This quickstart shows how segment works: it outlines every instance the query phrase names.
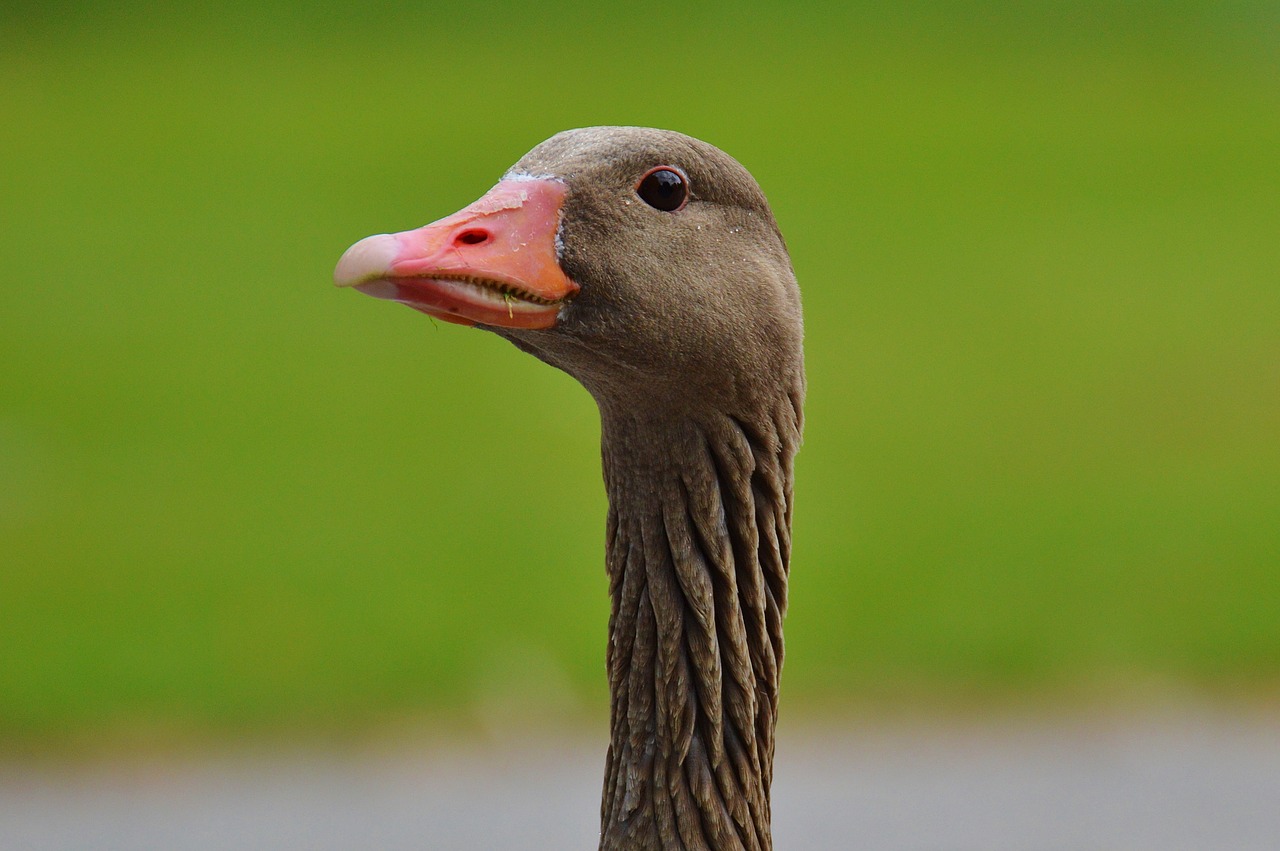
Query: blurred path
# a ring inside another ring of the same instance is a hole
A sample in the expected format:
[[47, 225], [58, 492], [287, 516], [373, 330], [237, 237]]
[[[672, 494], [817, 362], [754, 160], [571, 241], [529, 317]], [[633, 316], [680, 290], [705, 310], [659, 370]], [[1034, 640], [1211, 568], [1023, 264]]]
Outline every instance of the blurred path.
[[[782, 729], [775, 780], [775, 830], [777, 851], [820, 849], [1036, 851], [1280, 849], [1280, 719], [1175, 714], [1153, 718], [1061, 722], [1033, 721], [956, 726], [898, 725], [833, 731]], [[512, 755], [495, 750], [423, 749], [358, 755], [251, 755], [82, 769], [0, 766], [0, 849], [220, 851], [224, 849], [594, 849], [603, 741], [547, 742]]]

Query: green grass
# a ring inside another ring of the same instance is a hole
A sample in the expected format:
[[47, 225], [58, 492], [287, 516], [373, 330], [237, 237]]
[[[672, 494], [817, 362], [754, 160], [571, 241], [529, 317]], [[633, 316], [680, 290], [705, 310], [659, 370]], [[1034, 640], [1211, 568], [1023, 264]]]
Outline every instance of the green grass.
[[495, 339], [330, 287], [332, 263], [355, 238], [432, 221], [473, 200], [530, 146], [563, 127], [625, 122], [677, 128], [726, 147], [760, 178], [787, 236], [806, 299], [810, 396], [807, 442], [800, 458], [786, 697], [788, 708], [1046, 697], [1108, 701], [1144, 689], [1259, 695], [1280, 684], [1280, 82], [1276, 15], [1244, 3], [1078, 7], [953, 5], [947, 12], [806, 9], [779, 20], [751, 8], [602, 14], [561, 6], [529, 19], [489, 6], [469, 17], [416, 6], [359, 14], [336, 5], [221, 8], [194, 22], [162, 12], [18, 11], [0, 25], [0, 263], [0, 744], [46, 747], [106, 735], [368, 728], [400, 716], [469, 718], [495, 699], [538, 700], [528, 669], [555, 673], [548, 705], [598, 708], [604, 701], [603, 511], [594, 405], [572, 381]]

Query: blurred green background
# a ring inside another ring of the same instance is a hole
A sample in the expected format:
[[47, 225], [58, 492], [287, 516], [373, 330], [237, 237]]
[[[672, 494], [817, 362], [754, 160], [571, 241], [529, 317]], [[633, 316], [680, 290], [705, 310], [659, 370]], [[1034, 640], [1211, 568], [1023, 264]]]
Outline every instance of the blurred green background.
[[474, 200], [529, 147], [564, 127], [625, 123], [677, 128], [727, 149], [758, 176], [787, 235], [806, 300], [810, 402], [798, 487], [784, 716], [1019, 703], [1087, 705], [1187, 698], [1269, 699], [1280, 680], [1280, 10], [1265, 2], [844, 4], [597, 7], [593, 4], [215, 3], [198, 11], [21, 1], [0, 15], [0, 750], [46, 751], [134, 741], [200, 741], [245, 735], [346, 735], [402, 723], [474, 725], [505, 712], [557, 724], [603, 720], [606, 589], [602, 563], [604, 509], [593, 402], [570, 380], [494, 338], [331, 287], [332, 265], [356, 238], [433, 221]]

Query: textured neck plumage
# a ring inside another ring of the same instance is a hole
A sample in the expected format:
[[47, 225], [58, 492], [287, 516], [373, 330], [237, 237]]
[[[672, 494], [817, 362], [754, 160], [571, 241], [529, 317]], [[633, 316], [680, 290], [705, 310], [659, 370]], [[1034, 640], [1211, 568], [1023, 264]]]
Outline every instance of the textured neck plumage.
[[771, 848], [770, 787], [790, 548], [792, 461], [800, 436], [800, 398], [796, 395], [742, 414], [617, 410], [602, 409], [604, 471], [609, 500], [607, 567], [612, 601], [607, 660], [611, 698], [611, 738], [603, 795], [601, 849], [689, 849], [767, 851]]

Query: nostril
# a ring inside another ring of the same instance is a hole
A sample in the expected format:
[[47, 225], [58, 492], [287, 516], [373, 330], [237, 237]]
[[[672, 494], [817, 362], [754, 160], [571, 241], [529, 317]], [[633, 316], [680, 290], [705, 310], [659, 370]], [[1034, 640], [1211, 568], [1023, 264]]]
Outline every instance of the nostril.
[[468, 245], [476, 245], [481, 244], [489, 240], [490, 235], [487, 231], [480, 229], [468, 229], [458, 234], [454, 240], [455, 244]]

